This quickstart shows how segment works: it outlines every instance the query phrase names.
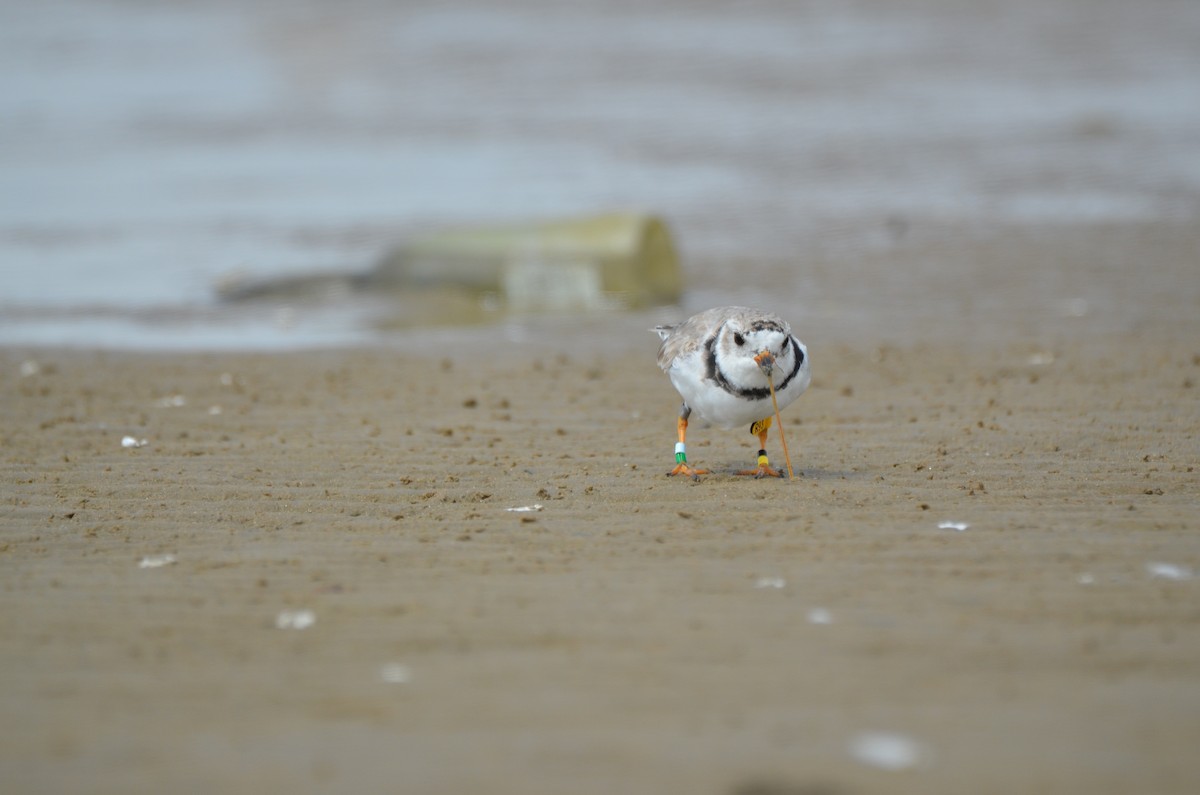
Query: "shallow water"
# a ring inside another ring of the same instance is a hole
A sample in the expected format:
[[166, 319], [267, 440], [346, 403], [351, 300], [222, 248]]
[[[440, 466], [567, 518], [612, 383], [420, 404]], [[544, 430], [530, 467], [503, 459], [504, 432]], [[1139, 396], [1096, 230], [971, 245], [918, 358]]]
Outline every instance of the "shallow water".
[[[689, 275], [688, 307], [729, 300], [765, 300], [819, 315], [821, 305], [850, 303], [863, 319], [897, 300], [855, 287], [884, 273], [843, 275], [838, 263], [875, 262], [911, 230], [945, 236], [996, 235], [995, 229], [1188, 222], [1200, 215], [1200, 7], [1189, 3], [1043, 2], [764, 4], [724, 6], [519, 2], [507, 6], [421, 3], [175, 3], [65, 2], [0, 3], [0, 343], [176, 347], [294, 347], [380, 339], [355, 303], [279, 315], [279, 306], [229, 312], [215, 307], [212, 286], [230, 271], [261, 275], [368, 268], [391, 245], [432, 226], [632, 209], [662, 213], [674, 227]], [[948, 256], [911, 275], [922, 284], [956, 277], [963, 264]], [[917, 289], [909, 302], [938, 291]]]

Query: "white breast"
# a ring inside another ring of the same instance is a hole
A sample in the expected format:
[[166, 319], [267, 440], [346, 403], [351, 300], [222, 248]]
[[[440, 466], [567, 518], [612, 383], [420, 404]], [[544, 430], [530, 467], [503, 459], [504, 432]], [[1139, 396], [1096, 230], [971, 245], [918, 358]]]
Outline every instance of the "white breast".
[[[668, 371], [669, 378], [688, 406], [703, 419], [724, 428], [732, 428], [754, 422], [772, 415], [773, 407], [769, 396], [761, 399], [753, 399], [732, 394], [706, 378], [706, 371], [702, 351], [697, 351], [676, 360]], [[777, 390], [776, 397], [781, 410], [801, 395], [810, 382], [810, 372], [806, 360], [800, 370], [784, 389]], [[761, 384], [751, 384], [747, 386], [766, 387], [767, 383], [763, 376]]]

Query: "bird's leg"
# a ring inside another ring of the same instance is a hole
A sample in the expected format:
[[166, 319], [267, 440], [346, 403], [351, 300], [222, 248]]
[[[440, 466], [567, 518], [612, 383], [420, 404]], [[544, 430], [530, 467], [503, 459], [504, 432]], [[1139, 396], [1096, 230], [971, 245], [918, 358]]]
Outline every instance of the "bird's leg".
[[757, 459], [758, 468], [739, 471], [738, 474], [752, 476], [756, 478], [769, 477], [782, 477], [783, 473], [771, 467], [766, 451], [766, 443], [768, 431], [772, 424], [773, 417], [768, 417], [751, 424], [750, 432], [758, 436], [760, 443]]
[[686, 432], [691, 409], [686, 404], [682, 405], [677, 423], [678, 439], [675, 449], [676, 466], [667, 475], [686, 475], [696, 479], [702, 474], [707, 474], [709, 470], [695, 469], [688, 465], [686, 457]]

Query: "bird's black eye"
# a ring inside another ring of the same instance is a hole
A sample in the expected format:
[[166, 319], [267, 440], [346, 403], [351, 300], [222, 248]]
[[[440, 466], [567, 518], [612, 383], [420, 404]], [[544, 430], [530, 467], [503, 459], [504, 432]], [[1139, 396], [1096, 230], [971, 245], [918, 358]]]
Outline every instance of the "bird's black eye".
[[735, 332], [733, 338], [736, 345], [740, 347], [744, 345], [745, 339], [743, 335]]

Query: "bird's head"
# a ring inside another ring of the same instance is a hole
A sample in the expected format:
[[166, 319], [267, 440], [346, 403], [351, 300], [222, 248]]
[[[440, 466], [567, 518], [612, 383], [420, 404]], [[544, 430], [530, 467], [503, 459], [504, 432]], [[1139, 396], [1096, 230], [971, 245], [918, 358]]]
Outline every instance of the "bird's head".
[[722, 365], [730, 376], [739, 371], [743, 378], [753, 381], [762, 378], [769, 380], [776, 367], [790, 367], [793, 350], [789, 342], [790, 328], [783, 321], [772, 318], [760, 318], [748, 324], [741, 324], [735, 321], [727, 323], [721, 335], [720, 346]]

